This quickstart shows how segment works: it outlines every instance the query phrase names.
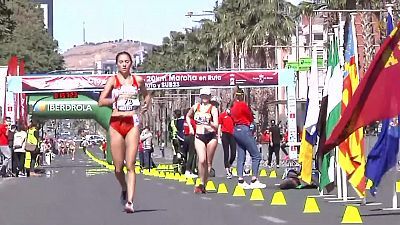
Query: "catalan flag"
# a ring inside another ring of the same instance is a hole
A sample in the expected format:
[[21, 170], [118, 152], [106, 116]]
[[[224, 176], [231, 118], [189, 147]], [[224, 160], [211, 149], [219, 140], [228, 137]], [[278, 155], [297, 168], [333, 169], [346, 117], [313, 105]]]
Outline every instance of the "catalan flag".
[[[360, 197], [364, 197], [366, 188], [365, 167], [366, 162], [364, 144], [364, 133], [363, 128], [359, 128], [349, 136], [349, 138], [339, 145], [339, 164], [346, 173], [350, 184], [354, 187]], [[341, 110], [343, 114], [346, 109], [348, 104], [351, 100], [353, 95], [359, 84], [359, 80], [357, 60], [357, 42], [355, 33], [354, 18], [352, 15], [347, 26], [347, 31], [345, 51], [345, 58], [343, 87], [342, 102], [342, 106]]]

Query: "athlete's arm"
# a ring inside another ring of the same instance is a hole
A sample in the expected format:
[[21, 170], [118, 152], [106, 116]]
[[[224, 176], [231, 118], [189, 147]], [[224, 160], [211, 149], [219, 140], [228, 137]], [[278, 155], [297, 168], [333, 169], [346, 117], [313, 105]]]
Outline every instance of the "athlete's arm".
[[136, 80], [137, 81], [140, 88], [141, 94], [143, 95], [144, 101], [145, 102], [142, 108], [142, 112], [146, 112], [150, 105], [151, 95], [147, 89], [144, 83], [144, 82], [143, 78], [139, 76], [135, 76]]
[[112, 90], [115, 82], [115, 77], [113, 76], [109, 78], [108, 79], [104, 88], [100, 95], [98, 103], [99, 106], [111, 106], [115, 101], [115, 99], [109, 98], [107, 98]]
[[212, 107], [211, 113], [213, 118], [213, 122], [212, 120], [210, 124], [211, 126], [211, 127], [217, 131], [218, 129], [219, 124], [218, 119], [219, 121], [218, 114], [218, 109], [216, 107]]

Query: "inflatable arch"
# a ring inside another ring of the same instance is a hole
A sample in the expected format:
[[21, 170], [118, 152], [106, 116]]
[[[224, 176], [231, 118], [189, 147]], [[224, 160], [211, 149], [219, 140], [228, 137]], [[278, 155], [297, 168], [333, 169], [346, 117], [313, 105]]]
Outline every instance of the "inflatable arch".
[[[42, 120], [51, 119], [93, 119], [97, 122], [107, 131], [109, 127], [109, 122], [112, 110], [108, 107], [99, 107], [97, 101], [92, 98], [90, 94], [80, 93], [76, 94], [76, 98], [53, 98], [56, 97], [52, 94], [27, 94], [28, 113], [35, 119], [44, 119]], [[112, 162], [110, 154], [107, 154], [107, 158], [108, 164]], [[107, 132], [107, 143], [110, 143], [110, 138]], [[108, 153], [110, 149], [110, 144], [107, 144], [107, 149]]]

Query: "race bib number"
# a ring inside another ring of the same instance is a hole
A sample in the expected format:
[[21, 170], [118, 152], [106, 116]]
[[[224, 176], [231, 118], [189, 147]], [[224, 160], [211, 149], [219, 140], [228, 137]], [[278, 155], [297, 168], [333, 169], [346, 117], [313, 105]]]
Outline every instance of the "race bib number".
[[133, 98], [130, 96], [120, 96], [117, 101], [117, 107], [118, 111], [132, 111], [137, 109], [140, 105], [139, 99], [135, 98]]

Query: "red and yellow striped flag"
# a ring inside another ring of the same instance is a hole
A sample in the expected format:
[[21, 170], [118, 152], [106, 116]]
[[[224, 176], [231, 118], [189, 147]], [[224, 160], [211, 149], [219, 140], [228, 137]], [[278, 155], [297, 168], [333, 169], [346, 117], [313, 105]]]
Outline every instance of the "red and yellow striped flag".
[[[364, 197], [366, 188], [365, 168], [366, 162], [364, 144], [364, 132], [363, 128], [359, 128], [353, 133], [342, 143], [339, 146], [339, 163], [343, 170], [345, 170], [350, 184], [355, 188], [360, 197]], [[359, 84], [359, 77], [357, 67], [356, 37], [354, 31], [354, 18], [352, 17], [348, 26], [347, 41], [345, 51], [345, 62], [343, 86], [342, 105], [342, 114], [346, 110], [347, 106]]]

